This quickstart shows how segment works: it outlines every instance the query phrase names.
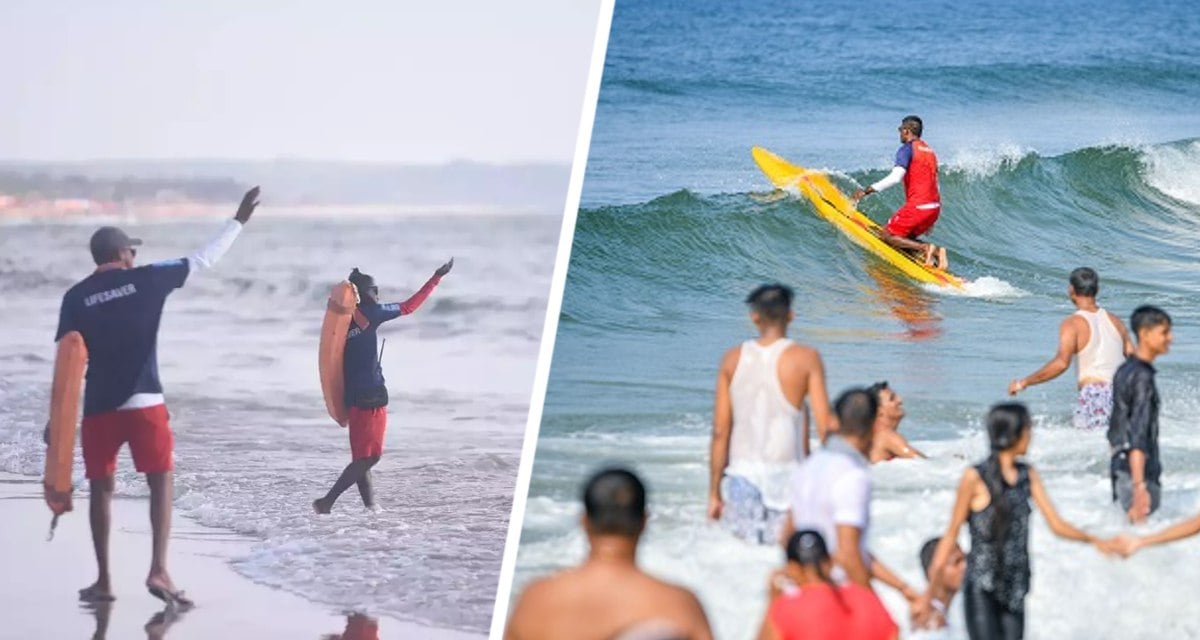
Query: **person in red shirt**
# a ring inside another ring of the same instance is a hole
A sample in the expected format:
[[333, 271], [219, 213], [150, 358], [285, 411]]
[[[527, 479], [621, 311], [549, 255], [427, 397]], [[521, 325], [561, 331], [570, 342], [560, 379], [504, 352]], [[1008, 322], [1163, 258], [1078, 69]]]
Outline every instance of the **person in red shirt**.
[[919, 116], [909, 115], [904, 118], [899, 128], [901, 146], [896, 154], [894, 166], [890, 174], [877, 182], [855, 192], [852, 196], [855, 204], [865, 196], [903, 182], [906, 196], [905, 203], [880, 230], [880, 239], [895, 248], [920, 255], [927, 266], [933, 266], [935, 258], [940, 269], [948, 269], [946, 250], [931, 243], [922, 242], [917, 238], [932, 230], [940, 214], [940, 197], [937, 178], [937, 158], [934, 150], [922, 140], [923, 124]]
[[790, 535], [786, 546], [787, 566], [773, 574], [770, 585], [771, 603], [758, 635], [759, 640], [893, 640], [898, 638], [898, 628], [874, 592], [869, 588], [853, 583], [835, 585], [830, 577], [832, 562], [822, 536], [814, 530], [801, 530]]

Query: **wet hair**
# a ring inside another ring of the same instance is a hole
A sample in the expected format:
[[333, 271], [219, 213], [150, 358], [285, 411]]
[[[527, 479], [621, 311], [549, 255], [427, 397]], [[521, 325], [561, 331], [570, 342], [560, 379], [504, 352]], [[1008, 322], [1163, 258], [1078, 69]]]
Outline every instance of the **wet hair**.
[[923, 123], [920, 117], [913, 115], [909, 115], [902, 119], [901, 128], [907, 129], [914, 133], [918, 137], [922, 137], [923, 127]]
[[834, 406], [839, 422], [838, 433], [854, 437], [862, 437], [872, 432], [878, 409], [878, 393], [862, 388], [852, 388], [842, 393], [837, 399]]
[[802, 530], [793, 532], [789, 538], [785, 550], [787, 559], [802, 566], [817, 566], [822, 562], [831, 558], [823, 538], [820, 533], [814, 530]]
[[348, 281], [355, 286], [358, 291], [360, 298], [375, 300], [378, 290], [376, 283], [373, 277], [360, 271], [356, 266], [348, 277]]
[[873, 384], [866, 388], [867, 392], [878, 398], [882, 391], [889, 389], [888, 381], [881, 381]]
[[1006, 402], [994, 405], [990, 410], [986, 419], [986, 423], [991, 450], [996, 453], [1011, 448], [1018, 441], [1025, 430], [1031, 426], [1031, 417], [1024, 404], [1017, 402]]
[[825, 542], [822, 536], [818, 531], [807, 529], [793, 532], [786, 543], [785, 552], [787, 560], [801, 566], [815, 568], [819, 580], [833, 587], [833, 592], [841, 607], [848, 610], [847, 604], [843, 601], [840, 593], [833, 581], [820, 564], [831, 559]]
[[1080, 267], [1073, 270], [1069, 276], [1069, 282], [1076, 295], [1087, 297], [1096, 297], [1099, 287], [1099, 277], [1095, 270], [1088, 267]]
[[793, 290], [785, 285], [776, 283], [762, 285], [751, 292], [744, 302], [750, 306], [752, 311], [760, 315], [764, 321], [777, 324], [786, 322], [794, 296]]
[[584, 487], [583, 498], [587, 520], [593, 532], [598, 534], [636, 537], [641, 533], [644, 525], [646, 501], [645, 486], [634, 473], [622, 468], [608, 468], [598, 472], [589, 479]]
[[1172, 321], [1169, 315], [1163, 310], [1155, 306], [1147, 305], [1137, 307], [1132, 314], [1130, 323], [1135, 334], [1140, 334], [1142, 329], [1151, 329], [1161, 325], [1171, 325]]
[[1005, 486], [999, 459], [999, 453], [1012, 447], [1016, 444], [1024, 432], [1032, 426], [1030, 414], [1024, 404], [1017, 402], [1007, 402], [994, 405], [986, 416], [986, 424], [990, 445], [991, 453], [983, 465], [982, 479], [988, 490], [994, 515], [990, 535], [990, 541], [996, 544], [998, 553], [1003, 557], [1003, 541], [1007, 535], [1012, 518], [1011, 505], [1002, 497]]
[[926, 541], [919, 550], [918, 556], [924, 573], [927, 579], [931, 579], [929, 573], [936, 549], [940, 541], [940, 537], [935, 537]]

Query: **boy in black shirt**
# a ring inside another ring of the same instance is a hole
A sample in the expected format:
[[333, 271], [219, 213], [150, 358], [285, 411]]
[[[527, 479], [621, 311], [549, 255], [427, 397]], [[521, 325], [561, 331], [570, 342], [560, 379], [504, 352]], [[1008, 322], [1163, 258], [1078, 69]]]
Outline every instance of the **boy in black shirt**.
[[1155, 370], [1152, 364], [1157, 357], [1168, 352], [1172, 339], [1170, 317], [1161, 309], [1151, 306], [1141, 306], [1132, 313], [1131, 324], [1137, 339], [1137, 347], [1116, 372], [1113, 379], [1113, 406], [1107, 437], [1112, 449], [1111, 470], [1114, 502], [1119, 502], [1133, 523], [1141, 522], [1159, 506], [1161, 465], [1158, 444], [1159, 427], [1158, 420], [1160, 401], [1155, 382]]

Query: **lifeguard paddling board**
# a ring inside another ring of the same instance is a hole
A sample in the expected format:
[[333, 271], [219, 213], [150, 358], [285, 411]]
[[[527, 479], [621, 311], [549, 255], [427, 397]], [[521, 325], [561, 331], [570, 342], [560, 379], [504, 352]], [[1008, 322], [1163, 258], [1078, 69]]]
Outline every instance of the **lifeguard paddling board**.
[[907, 253], [896, 249], [881, 240], [879, 236], [880, 226], [855, 208], [854, 203], [833, 184], [825, 173], [806, 169], [790, 163], [779, 156], [761, 147], [753, 147], [751, 153], [757, 165], [778, 189], [797, 188], [803, 196], [812, 203], [818, 215], [833, 225], [853, 241], [917, 281], [961, 289], [965, 283], [962, 279], [940, 268], [928, 266]]

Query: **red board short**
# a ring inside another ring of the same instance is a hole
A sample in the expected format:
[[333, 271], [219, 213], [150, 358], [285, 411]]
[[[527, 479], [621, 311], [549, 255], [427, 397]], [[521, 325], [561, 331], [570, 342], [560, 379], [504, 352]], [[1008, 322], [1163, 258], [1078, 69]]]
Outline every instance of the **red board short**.
[[916, 204], [906, 203], [890, 218], [885, 227], [890, 234], [901, 237], [913, 239], [928, 232], [934, 225], [938, 219], [940, 212], [940, 206], [925, 208], [917, 208]]
[[353, 460], [381, 456], [383, 451], [383, 445], [387, 420], [387, 412], [386, 407], [367, 409], [351, 406], [349, 410], [349, 423], [348, 428]]
[[82, 418], [81, 437], [86, 479], [92, 480], [114, 476], [116, 469], [117, 455], [122, 445], [128, 442], [136, 470], [141, 473], [163, 473], [173, 470], [173, 439], [166, 406], [161, 404], [153, 407], [112, 411]]

